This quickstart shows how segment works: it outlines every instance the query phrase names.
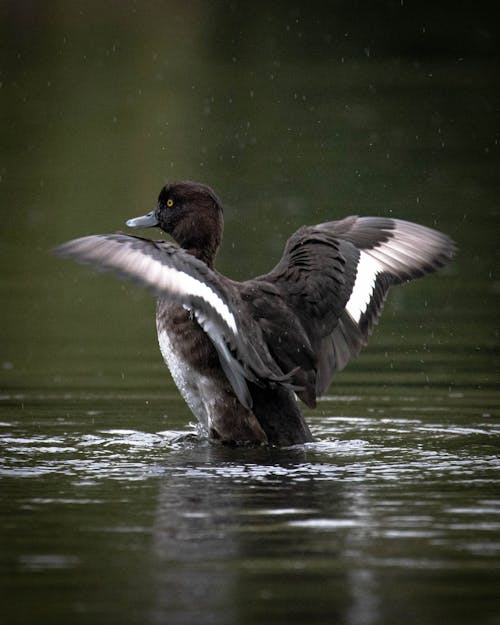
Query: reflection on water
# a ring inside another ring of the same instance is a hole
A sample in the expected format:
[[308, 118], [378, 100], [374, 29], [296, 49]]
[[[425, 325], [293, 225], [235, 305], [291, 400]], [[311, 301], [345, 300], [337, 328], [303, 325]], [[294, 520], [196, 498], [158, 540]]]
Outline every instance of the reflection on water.
[[[500, 570], [499, 419], [499, 245], [498, 39], [483, 8], [402, 2], [367, 4], [361, 12], [357, 3], [147, 3], [82, 3], [3, 3], [0, 24], [4, 52], [0, 86], [3, 105], [0, 245], [2, 316], [0, 327], [0, 587], [3, 591], [0, 622], [7, 625], [60, 624], [292, 624], [386, 625], [394, 623], [498, 625]], [[217, 268], [236, 280], [266, 272], [279, 259], [284, 242], [297, 227], [357, 213], [399, 217], [442, 229], [459, 243], [457, 259], [439, 275], [394, 291], [368, 349], [340, 375], [308, 419], [316, 440], [308, 446], [280, 450], [218, 447], [200, 439], [161, 362], [154, 333], [154, 300], [134, 287], [52, 258], [47, 250], [71, 237], [123, 229], [125, 219], [150, 209], [163, 183], [188, 177], [214, 186], [224, 203], [226, 230]]]
[[[105, 428], [99, 414], [90, 414], [75, 394], [72, 419], [54, 418], [41, 417], [55, 396], [22, 395], [31, 419], [6, 420], [10, 410], [3, 405], [0, 429], [2, 506], [7, 519], [3, 557], [6, 586], [15, 594], [28, 576], [39, 591], [62, 577], [75, 582], [58, 589], [56, 596], [44, 591], [43, 602], [54, 623], [64, 622], [64, 614], [84, 614], [97, 623], [113, 612], [113, 596], [119, 599], [130, 622], [174, 623], [297, 622], [336, 622], [356, 624], [399, 622], [409, 609], [419, 622], [431, 624], [444, 614], [453, 614], [455, 624], [469, 622], [460, 612], [476, 593], [484, 595], [481, 604], [474, 602], [475, 614], [487, 623], [494, 613], [493, 598], [487, 591], [500, 571], [499, 424], [482, 415], [463, 418], [459, 398], [436, 396], [428, 406], [412, 395], [393, 396], [387, 390], [366, 400], [356, 395], [339, 395], [322, 402], [320, 415], [310, 417], [316, 442], [286, 449], [228, 448], [209, 443], [174, 419], [165, 419], [160, 428], [139, 430], [122, 427]], [[20, 622], [28, 622], [41, 606], [36, 599], [33, 604], [15, 609]], [[120, 395], [121, 414], [132, 411], [138, 395]], [[354, 415], [339, 415], [339, 407], [347, 407]]]

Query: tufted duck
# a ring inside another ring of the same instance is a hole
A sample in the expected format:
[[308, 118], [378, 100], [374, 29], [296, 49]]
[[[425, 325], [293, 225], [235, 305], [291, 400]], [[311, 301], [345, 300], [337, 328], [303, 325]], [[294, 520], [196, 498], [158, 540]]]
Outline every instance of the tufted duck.
[[312, 441], [311, 433], [298, 407], [295, 394], [309, 407], [315, 407], [317, 397], [327, 389], [334, 375], [361, 351], [378, 319], [389, 287], [432, 273], [450, 260], [456, 247], [447, 236], [432, 229], [397, 219], [355, 216], [298, 229], [288, 241], [281, 259], [269, 273], [244, 282], [236, 282], [215, 271], [214, 262], [224, 232], [222, 206], [210, 187], [189, 181], [167, 185], [161, 190], [155, 210], [144, 216], [126, 221], [129, 227], [158, 227], [178, 242], [155, 241], [119, 233], [88, 236], [64, 243], [53, 251], [58, 255], [112, 270], [153, 290], [158, 297], [156, 318], [160, 349], [173, 378], [188, 405], [210, 437], [228, 443], [290, 445]]

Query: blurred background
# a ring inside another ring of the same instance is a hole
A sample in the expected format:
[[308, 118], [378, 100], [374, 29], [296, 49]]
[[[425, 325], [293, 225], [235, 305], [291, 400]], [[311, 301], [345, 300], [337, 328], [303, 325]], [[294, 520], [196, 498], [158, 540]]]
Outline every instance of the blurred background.
[[[500, 43], [496, 4], [405, 0], [267, 1], [1, 0], [0, 5], [0, 299], [0, 589], [5, 591], [0, 623], [127, 623], [272, 624], [312, 623], [366, 625], [409, 622], [498, 625], [498, 573], [500, 569], [499, 434], [499, 351]], [[132, 285], [52, 256], [49, 249], [68, 239], [126, 229], [125, 220], [151, 210], [164, 183], [189, 178], [212, 185], [224, 204], [226, 229], [217, 269], [239, 280], [265, 272], [279, 260], [286, 239], [300, 226], [356, 214], [393, 216], [433, 226], [455, 238], [460, 251], [452, 264], [437, 275], [393, 291], [368, 349], [340, 375], [315, 411], [304, 411], [317, 443], [292, 450], [224, 448], [204, 443], [187, 424], [192, 418], [165, 370], [156, 342], [153, 297]]]
[[[212, 185], [225, 206], [226, 233], [218, 269], [238, 280], [266, 271], [278, 260], [285, 240], [299, 225], [356, 214], [392, 215], [440, 228], [457, 240], [461, 251], [446, 280], [423, 285], [406, 295], [425, 323], [424, 300], [439, 296], [439, 305], [454, 308], [450, 319], [438, 314], [426, 324], [420, 339], [425, 342], [444, 325], [440, 340], [459, 334], [468, 371], [475, 351], [487, 360], [486, 371], [497, 367], [499, 176], [499, 35], [489, 5], [398, 1], [319, 3], [213, 1], [14, 2], [4, 0], [0, 5], [2, 138], [0, 232], [2, 319], [0, 330], [3, 385], [60, 384], [92, 350], [131, 341], [131, 359], [146, 350], [146, 357], [156, 358], [151, 297], [50, 256], [49, 249], [67, 238], [125, 229], [124, 219], [150, 211], [164, 182], [188, 178]], [[390, 319], [380, 327], [381, 339], [394, 332]]]

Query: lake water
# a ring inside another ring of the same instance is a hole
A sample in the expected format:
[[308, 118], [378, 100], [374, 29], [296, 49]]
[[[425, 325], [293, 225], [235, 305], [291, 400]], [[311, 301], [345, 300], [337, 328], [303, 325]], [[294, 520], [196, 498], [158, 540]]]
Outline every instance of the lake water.
[[[302, 55], [296, 17], [282, 23], [288, 39], [281, 41], [278, 14], [268, 20], [260, 8], [238, 39], [221, 44], [220, 35], [239, 21], [201, 7], [172, 11], [168, 38], [163, 32], [159, 5], [146, 17], [127, 5], [119, 15], [103, 12], [100, 21], [86, 9], [77, 18], [60, 8], [54, 15], [13, 12], [4, 22], [8, 53], [2, 90], [6, 107], [1, 193], [0, 462], [0, 623], [8, 625], [86, 623], [233, 625], [237, 623], [383, 625], [394, 623], [500, 624], [500, 417], [498, 303], [500, 292], [498, 230], [499, 165], [497, 64], [484, 58], [377, 57], [343, 43], [343, 55], [315, 46]], [[191, 177], [215, 186], [225, 205], [226, 233], [217, 268], [238, 280], [264, 272], [277, 262], [286, 239], [297, 227], [355, 213], [399, 216], [442, 229], [456, 240], [460, 250], [453, 264], [437, 275], [393, 291], [368, 349], [337, 378], [315, 411], [304, 409], [316, 442], [287, 449], [224, 448], [200, 437], [163, 364], [156, 344], [153, 299], [133, 286], [50, 256], [48, 249], [68, 238], [125, 229], [124, 220], [151, 210], [162, 183]], [[260, 27], [264, 46], [251, 46]]]

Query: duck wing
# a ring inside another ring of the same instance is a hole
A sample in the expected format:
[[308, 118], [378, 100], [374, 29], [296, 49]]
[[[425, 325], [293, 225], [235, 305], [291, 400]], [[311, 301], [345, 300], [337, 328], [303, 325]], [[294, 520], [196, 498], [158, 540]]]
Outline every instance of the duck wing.
[[300, 332], [268, 320], [261, 321], [264, 337], [269, 345], [276, 346], [272, 354], [283, 370], [290, 371], [294, 365], [299, 367], [293, 382], [305, 388], [298, 395], [309, 405], [314, 406], [316, 397], [322, 394], [331, 382], [336, 371], [341, 371], [353, 357], [357, 356], [369, 337], [380, 316], [389, 287], [432, 273], [450, 261], [456, 246], [447, 236], [433, 229], [397, 219], [352, 216], [339, 221], [334, 221], [299, 229], [288, 241], [281, 259], [273, 271], [255, 280], [279, 293], [285, 306], [294, 313], [296, 321], [300, 322]]
[[53, 250], [56, 255], [83, 263], [92, 264], [103, 270], [112, 270], [119, 275], [153, 291], [157, 296], [166, 297], [190, 310], [217, 350], [222, 367], [240, 402], [249, 409], [253, 404], [246, 380], [259, 383], [262, 379], [286, 385], [290, 376], [285, 375], [270, 355], [258, 324], [243, 314], [238, 286], [211, 269], [203, 262], [176, 245], [163, 241], [154, 241], [134, 236], [118, 233], [87, 236], [66, 242]]

